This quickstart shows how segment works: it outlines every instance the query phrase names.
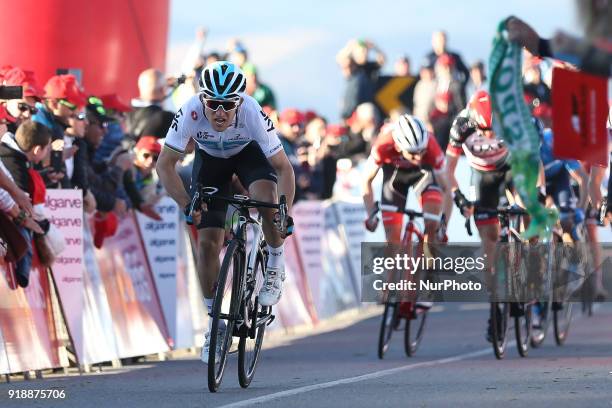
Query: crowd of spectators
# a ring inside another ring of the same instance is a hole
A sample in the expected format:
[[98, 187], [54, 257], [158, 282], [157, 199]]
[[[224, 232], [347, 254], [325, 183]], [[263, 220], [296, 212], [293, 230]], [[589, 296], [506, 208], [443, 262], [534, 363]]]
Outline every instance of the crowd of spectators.
[[[155, 219], [161, 218], [155, 211], [155, 204], [164, 193], [153, 170], [162, 145], [159, 140], [165, 136], [172, 122], [173, 114], [167, 106], [179, 106], [199, 89], [199, 74], [204, 66], [217, 60], [228, 59], [241, 66], [247, 78], [246, 92], [257, 100], [275, 124], [287, 155], [294, 167], [297, 187], [296, 200], [329, 198], [333, 196], [339, 159], [354, 166], [367, 157], [371, 146], [385, 124], [398, 115], [410, 111], [425, 122], [443, 147], [447, 144], [451, 122], [474, 92], [486, 86], [485, 66], [480, 60], [467, 67], [461, 56], [447, 48], [447, 35], [440, 31], [432, 34], [432, 50], [422, 59], [413, 93], [413, 104], [384, 115], [375, 102], [378, 78], [386, 62], [385, 55], [379, 46], [366, 39], [351, 40], [335, 55], [346, 81], [339, 122], [330, 124], [327, 118], [312, 110], [289, 107], [280, 108], [272, 87], [261, 81], [258, 70], [241, 40], [231, 40], [224, 52], [206, 50], [207, 30], [200, 30], [181, 77], [169, 77], [155, 68], [144, 70], [138, 78], [139, 96], [127, 104], [115, 94], [90, 95], [73, 75], [54, 75], [41, 87], [35, 74], [19, 67], [5, 66], [0, 71], [0, 84], [4, 86], [21, 86], [24, 94], [18, 99], [0, 100], [0, 255], [15, 263], [18, 285], [27, 286], [32, 253], [32, 236], [44, 236], [50, 225], [36, 207], [44, 202], [45, 189], [68, 188], [83, 190], [84, 211], [94, 216], [94, 244], [99, 247], [117, 229], [117, 221], [131, 208]], [[537, 58], [529, 58], [524, 66], [528, 101], [538, 114], [548, 120], [550, 113], [550, 91]], [[403, 77], [413, 76], [410, 57], [403, 55], [393, 62], [393, 75]], [[189, 155], [181, 172], [185, 183], [189, 183]]]

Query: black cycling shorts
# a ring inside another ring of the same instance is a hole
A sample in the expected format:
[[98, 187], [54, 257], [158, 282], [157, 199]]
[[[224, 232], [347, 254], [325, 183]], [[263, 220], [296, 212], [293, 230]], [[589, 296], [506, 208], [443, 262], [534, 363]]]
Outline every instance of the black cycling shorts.
[[431, 173], [433, 181], [422, 189], [424, 192], [432, 188], [439, 189], [431, 169], [422, 169], [417, 167], [408, 169], [403, 169], [392, 165], [387, 164], [382, 166], [383, 172], [383, 183], [381, 204], [386, 205], [392, 205], [401, 208], [405, 208], [408, 192], [410, 187], [416, 184], [429, 173]]
[[505, 164], [498, 169], [489, 171], [484, 171], [472, 169], [472, 174], [471, 185], [475, 188], [474, 217], [477, 223], [494, 219], [497, 219], [497, 209], [500, 204], [500, 198], [503, 204], [507, 203], [505, 192], [508, 190], [512, 191], [513, 187], [511, 170], [509, 164]]
[[[252, 141], [237, 154], [229, 158], [219, 158], [212, 156], [200, 149], [196, 149], [191, 181], [191, 194], [193, 195], [195, 187], [198, 183], [202, 186], [219, 188], [217, 194], [221, 196], [230, 196], [232, 177], [235, 173], [246, 190], [254, 182], [260, 180], [269, 180], [277, 183], [277, 176], [275, 170], [265, 156], [257, 142]], [[208, 211], [204, 213], [203, 218], [197, 228], [224, 228], [228, 204], [220, 201], [214, 201], [208, 207]]]

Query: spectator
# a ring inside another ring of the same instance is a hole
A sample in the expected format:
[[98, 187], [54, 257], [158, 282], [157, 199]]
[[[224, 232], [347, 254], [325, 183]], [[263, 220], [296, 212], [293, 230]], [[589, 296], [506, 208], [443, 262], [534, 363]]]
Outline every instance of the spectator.
[[411, 76], [411, 65], [410, 60], [407, 56], [403, 56], [399, 58], [395, 61], [394, 68], [394, 75], [397, 76]]
[[128, 138], [135, 144], [142, 135], [150, 135], [160, 138], [164, 138], [171, 125], [174, 115], [172, 112], [166, 111], [161, 106], [166, 96], [166, 81], [162, 72], [153, 68], [149, 68], [141, 73], [138, 78], [139, 98], [132, 100], [132, 106], [133, 110], [127, 115], [127, 126], [126, 133]]
[[70, 180], [72, 187], [80, 189], [83, 191], [84, 209], [87, 213], [92, 213], [96, 208], [95, 198], [89, 188], [87, 172], [88, 167], [87, 162], [89, 159], [87, 152], [87, 145], [84, 139], [87, 124], [85, 112], [81, 111], [69, 119], [69, 126], [65, 132], [65, 138], [70, 140], [70, 144], [75, 152], [73, 158], [73, 172]]
[[[39, 123], [31, 121], [25, 121], [19, 127], [15, 135], [8, 132], [4, 134], [0, 140], [0, 159], [14, 179], [18, 187], [33, 196], [35, 189], [34, 175], [40, 177], [32, 168], [33, 164], [39, 163], [49, 152], [51, 137], [49, 129], [45, 126]], [[28, 285], [32, 259], [31, 232], [43, 233], [42, 229], [30, 228], [24, 211], [15, 220], [20, 232], [27, 242], [28, 246], [26, 255], [16, 263], [16, 275], [19, 286], [24, 287]]]
[[[12, 177], [3, 165], [2, 168], [6, 171], [0, 171], [0, 189], [4, 190], [20, 208], [24, 210], [29, 217], [33, 214], [31, 201], [29, 195], [15, 184]], [[0, 104], [0, 138], [7, 133], [7, 123], [10, 121], [15, 120], [6, 110], [3, 105]]]
[[107, 163], [93, 162], [92, 158], [95, 157], [95, 151], [100, 145], [104, 136], [104, 130], [107, 118], [90, 105], [87, 106], [86, 111], [88, 124], [85, 131], [85, 137], [87, 157], [85, 161], [87, 164], [86, 172], [89, 186], [97, 204], [97, 210], [103, 212], [115, 212], [120, 218], [124, 215], [127, 209], [127, 201], [118, 197], [118, 191], [122, 185], [123, 173], [131, 168], [132, 164], [131, 156], [127, 153], [122, 152], [114, 155]]
[[[429, 65], [437, 67], [436, 63], [439, 57], [443, 55], [447, 55], [451, 57], [455, 63], [455, 68], [454, 72], [455, 78], [461, 83], [461, 98], [465, 101], [465, 87], [469, 79], [469, 72], [460, 55], [447, 49], [447, 34], [443, 31], [435, 31], [432, 35], [432, 51], [426, 56], [429, 61]], [[439, 76], [438, 72], [436, 70], [436, 76]]]
[[134, 148], [134, 178], [136, 187], [145, 203], [155, 205], [161, 197], [161, 187], [154, 172], [154, 169], [162, 147], [154, 136], [142, 136]]
[[[355, 69], [364, 73], [366, 78], [371, 82], [372, 86], [376, 83], [380, 70], [385, 62], [385, 54], [372, 42], [365, 39], [354, 39], [349, 41], [345, 47], [339, 51], [336, 57], [337, 62], [341, 67], [345, 66], [347, 60], [353, 60], [355, 63]], [[373, 51], [376, 55], [374, 60], [370, 60], [368, 59], [370, 51]]]
[[374, 99], [374, 86], [363, 70], [359, 70], [355, 62], [351, 57], [341, 61], [342, 73], [346, 80], [346, 87], [342, 104], [341, 113], [341, 117], [346, 120], [351, 117], [357, 106], [363, 103], [372, 102]]
[[205, 66], [209, 65], [215, 62], [220, 61], [222, 60], [221, 55], [219, 52], [214, 51], [207, 54], [205, 60]]
[[435, 137], [444, 152], [448, 143], [449, 135], [452, 122], [457, 115], [465, 105], [463, 97], [462, 86], [454, 74], [455, 64], [453, 57], [448, 54], [443, 54], [437, 59], [436, 66], [436, 96], [434, 102], [434, 108], [430, 115], [430, 122], [433, 128]]
[[470, 99], [474, 93], [480, 90], [487, 90], [488, 86], [486, 80], [486, 75], [485, 66], [483, 61], [476, 61], [470, 68], [470, 81], [467, 86], [466, 91], [466, 96]]
[[420, 119], [425, 123], [429, 123], [429, 117], [434, 108], [434, 104], [437, 87], [433, 65], [429, 65], [427, 58], [424, 65], [420, 69], [419, 76], [419, 80], [415, 86], [413, 97], [413, 115]]
[[107, 94], [100, 96], [99, 100], [106, 111], [106, 115], [113, 119], [107, 125], [107, 129], [101, 144], [95, 154], [94, 161], [98, 162], [107, 161], [110, 157], [113, 151], [120, 147], [125, 138], [126, 120], [126, 114], [132, 110], [130, 106], [122, 102], [120, 98], [115, 94]]
[[378, 112], [374, 104], [370, 103], [363, 103], [357, 107], [354, 114], [349, 121], [350, 130], [347, 143], [344, 146], [344, 155], [352, 159], [354, 162], [364, 158], [369, 154], [371, 144], [373, 143], [380, 129], [381, 123]]
[[33, 72], [29, 71], [25, 71], [19, 68], [15, 67], [5, 73], [3, 79], [3, 84], [9, 86], [22, 86], [24, 96], [20, 99], [13, 99], [2, 102], [6, 107], [7, 112], [16, 120], [8, 124], [8, 131], [15, 133], [17, 128], [23, 120], [30, 119], [37, 110], [35, 106], [36, 102], [41, 100], [42, 95], [42, 91], [39, 89]]
[[41, 123], [51, 130], [52, 136], [52, 144], [56, 150], [65, 150], [61, 158], [62, 163], [60, 167], [47, 167], [43, 173], [47, 186], [56, 188], [60, 187], [70, 188], [70, 177], [72, 177], [73, 165], [72, 156], [76, 150], [71, 147], [71, 140], [65, 137], [65, 131], [69, 126], [69, 119], [75, 115], [79, 107], [83, 107], [86, 103], [86, 97], [83, 91], [79, 86], [76, 79], [73, 75], [57, 75], [50, 78], [45, 85], [45, 98], [43, 102], [36, 103], [37, 112], [33, 115], [32, 120]]
[[268, 106], [276, 110], [276, 102], [274, 94], [270, 87], [262, 83], [258, 79], [256, 67], [250, 63], [245, 63], [242, 68], [244, 74], [246, 78], [246, 93], [251, 96], [263, 107]]
[[227, 59], [240, 67], [242, 67], [248, 60], [248, 54], [246, 49], [242, 43], [238, 39], [234, 39], [229, 41], [228, 48], [228, 55]]
[[293, 108], [289, 108], [280, 113], [279, 120], [279, 135], [285, 152], [294, 165], [296, 163], [297, 153], [297, 147], [299, 140], [303, 133], [303, 116], [301, 112]]
[[525, 99], [532, 112], [533, 115], [542, 121], [545, 127], [551, 127], [552, 123], [552, 112], [551, 91], [549, 87], [543, 82], [540, 67], [540, 59], [532, 56], [525, 50], [526, 55], [524, 59], [523, 70], [523, 84]]

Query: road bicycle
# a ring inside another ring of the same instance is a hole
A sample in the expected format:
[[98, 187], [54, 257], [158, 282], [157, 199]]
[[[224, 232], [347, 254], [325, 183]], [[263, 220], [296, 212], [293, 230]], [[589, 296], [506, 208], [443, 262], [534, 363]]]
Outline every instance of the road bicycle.
[[[221, 201], [229, 204], [234, 208], [233, 221], [230, 238], [226, 242], [225, 252], [219, 273], [212, 311], [209, 315], [212, 321], [208, 362], [208, 387], [211, 392], [216, 392], [220, 386], [234, 337], [238, 337], [238, 376], [241, 387], [245, 388], [249, 386], [253, 378], [263, 343], [265, 328], [273, 322], [275, 317], [272, 313], [272, 308], [259, 305], [258, 294], [264, 280], [268, 255], [263, 235], [261, 215], [254, 219], [249, 210], [255, 208], [269, 208], [278, 210], [277, 227], [286, 226], [287, 216], [286, 196], [281, 196], [278, 204], [257, 201], [241, 195], [226, 197], [215, 195], [219, 190], [214, 187], [206, 187], [198, 186], [190, 205], [190, 214], [195, 209], [201, 208], [202, 203], [210, 204], [215, 201]], [[219, 348], [219, 353], [214, 352]]]
[[[388, 349], [393, 332], [400, 330], [401, 321], [405, 319], [404, 334], [404, 348], [407, 356], [414, 356], [423, 337], [428, 309], [416, 306], [416, 291], [410, 295], [415, 298], [409, 301], [404, 299], [398, 300], [392, 293], [383, 299], [384, 310], [380, 330], [378, 344], [378, 356], [381, 360]], [[408, 216], [408, 221], [403, 231], [400, 247], [407, 251], [407, 255], [411, 258], [413, 249], [416, 245], [420, 253], [423, 246], [424, 235], [414, 219], [423, 217], [423, 213], [390, 205], [382, 205], [377, 202], [375, 209], [369, 217], [373, 219], [379, 211], [386, 211], [404, 214]]]

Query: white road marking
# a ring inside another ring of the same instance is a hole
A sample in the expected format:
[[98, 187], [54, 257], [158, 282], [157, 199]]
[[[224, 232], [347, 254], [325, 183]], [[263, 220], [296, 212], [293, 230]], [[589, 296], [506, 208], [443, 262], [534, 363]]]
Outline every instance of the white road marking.
[[318, 390], [329, 388], [340, 385], [350, 384], [379, 378], [415, 369], [434, 366], [451, 363], [488, 354], [491, 354], [491, 346], [484, 349], [451, 357], [419, 363], [410, 364], [394, 368], [374, 372], [363, 375], [332, 381], [300, 387], [245, 400], [225, 405], [217, 408], [229, 408], [248, 407], [257, 404]]
[[462, 311], [486, 310], [490, 310], [490, 303], [476, 303], [472, 304], [463, 304], [459, 306], [459, 310]]

